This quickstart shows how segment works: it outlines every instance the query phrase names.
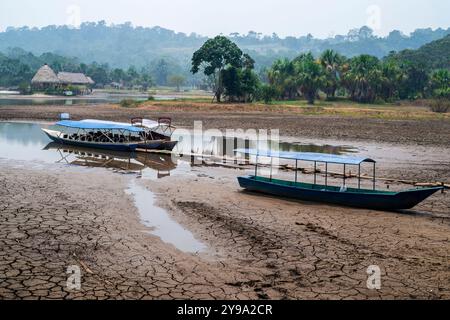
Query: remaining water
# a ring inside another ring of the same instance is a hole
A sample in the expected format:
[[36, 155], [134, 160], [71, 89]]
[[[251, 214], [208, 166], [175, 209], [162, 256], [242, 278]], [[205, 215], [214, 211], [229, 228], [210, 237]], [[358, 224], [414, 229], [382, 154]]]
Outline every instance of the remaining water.
[[[62, 163], [83, 166], [100, 167], [139, 172], [143, 174], [146, 169], [151, 169], [159, 177], [164, 177], [177, 168], [176, 159], [168, 155], [119, 152], [105, 150], [89, 149], [53, 143], [43, 132], [40, 128], [53, 128], [49, 124], [28, 123], [0, 122], [0, 158], [12, 160], [51, 163]], [[353, 147], [343, 146], [317, 145], [309, 144], [297, 144], [272, 141], [265, 141], [263, 145], [257, 141], [239, 138], [207, 137], [196, 136], [192, 139], [189, 135], [180, 136], [175, 134], [174, 139], [180, 141], [175, 150], [179, 154], [188, 154], [192, 151], [206, 155], [222, 155], [233, 156], [233, 149], [244, 147], [266, 149], [276, 148], [282, 151], [315, 152], [338, 154], [343, 154], [354, 152]], [[194, 150], [195, 146], [200, 146], [200, 149]]]
[[[6, 95], [0, 96], [0, 106], [12, 106], [23, 105], [27, 106], [40, 105], [92, 105], [99, 104], [118, 103], [124, 99], [131, 99], [137, 101], [144, 101], [148, 100], [148, 95], [118, 95], [110, 94], [112, 95], [105, 94], [107, 95], [95, 95], [83, 97], [65, 97], [43, 98], [12, 95], [13, 97]], [[153, 97], [156, 100], [173, 100], [176, 98], [170, 96], [157, 95]]]
[[202, 243], [194, 238], [193, 234], [184, 228], [170, 217], [170, 216], [164, 209], [160, 208], [155, 205], [155, 198], [154, 194], [145, 188], [137, 184], [135, 180], [132, 180], [126, 192], [134, 197], [135, 204], [139, 212], [141, 219], [144, 224], [152, 229], [150, 233], [160, 238], [165, 242], [173, 245], [181, 251], [194, 253], [204, 251], [207, 247]]

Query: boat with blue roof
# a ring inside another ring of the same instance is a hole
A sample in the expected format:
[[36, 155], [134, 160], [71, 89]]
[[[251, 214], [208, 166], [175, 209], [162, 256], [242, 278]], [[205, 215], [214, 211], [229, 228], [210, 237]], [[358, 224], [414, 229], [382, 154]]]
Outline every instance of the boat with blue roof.
[[[444, 187], [418, 188], [397, 192], [386, 190], [376, 190], [376, 161], [370, 158], [314, 153], [288, 152], [248, 149], [236, 149], [235, 152], [256, 157], [255, 168], [255, 174], [250, 176], [238, 177], [238, 181], [241, 187], [250, 191], [306, 201], [319, 202], [352, 207], [380, 210], [396, 210], [411, 209], [431, 196], [435, 193], [444, 189]], [[271, 172], [270, 177], [258, 176], [258, 160], [261, 157], [295, 160], [295, 178], [291, 181], [274, 179]], [[314, 183], [300, 182], [298, 178], [298, 161], [314, 162]], [[333, 186], [328, 183], [328, 164], [344, 165], [343, 186]], [[372, 189], [361, 189], [361, 166], [365, 162], [373, 165]], [[358, 166], [358, 188], [351, 188], [346, 186], [346, 170], [348, 166]], [[325, 163], [325, 184], [317, 184], [316, 169], [318, 163]]]
[[105, 149], [119, 151], [133, 151], [140, 150], [144, 151], [151, 150], [161, 150], [172, 151], [178, 141], [171, 141], [171, 135], [173, 132], [173, 128], [167, 121], [149, 122], [150, 120], [145, 121], [141, 118], [132, 120], [130, 124], [117, 122], [90, 119], [78, 121], [68, 120], [61, 120], [55, 124], [56, 129], [42, 129], [47, 136], [53, 141], [58, 143], [90, 148]]

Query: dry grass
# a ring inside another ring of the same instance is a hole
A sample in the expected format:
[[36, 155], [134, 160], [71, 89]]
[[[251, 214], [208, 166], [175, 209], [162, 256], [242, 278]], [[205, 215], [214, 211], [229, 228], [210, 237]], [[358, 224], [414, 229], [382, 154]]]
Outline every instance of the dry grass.
[[138, 107], [154, 111], [179, 112], [190, 112], [253, 113], [286, 113], [300, 115], [312, 115], [337, 116], [361, 118], [370, 118], [392, 120], [450, 120], [450, 114], [446, 113], [438, 113], [432, 112], [426, 105], [398, 104], [385, 104], [381, 105], [367, 104], [359, 104], [347, 101], [328, 102], [320, 101], [314, 106], [309, 106], [303, 101], [291, 101], [275, 102], [269, 105], [260, 103], [241, 104], [231, 103], [213, 103], [202, 100], [197, 100], [185, 99], [180, 101], [149, 101], [143, 103]]

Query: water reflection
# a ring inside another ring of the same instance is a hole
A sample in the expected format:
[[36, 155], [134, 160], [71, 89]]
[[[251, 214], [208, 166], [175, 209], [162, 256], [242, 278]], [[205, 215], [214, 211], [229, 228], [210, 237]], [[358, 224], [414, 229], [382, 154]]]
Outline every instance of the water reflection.
[[[340, 155], [358, 151], [354, 148], [347, 146], [320, 145], [282, 142], [268, 140], [246, 139], [238, 137], [197, 136], [193, 137], [189, 134], [179, 135], [175, 134], [173, 138], [179, 141], [174, 151], [176, 155], [173, 158], [169, 155], [144, 153], [130, 153], [91, 149], [51, 143], [50, 139], [42, 132], [41, 127], [52, 129], [52, 125], [44, 125], [37, 123], [16, 123], [0, 122], [0, 158], [11, 160], [16, 160], [32, 162], [57, 163], [67, 163], [79, 166], [101, 167], [112, 168], [118, 170], [142, 172], [146, 167], [156, 171], [149, 176], [164, 177], [177, 167], [176, 163], [182, 160], [193, 165], [203, 163], [203, 156], [212, 156], [217, 159], [234, 158], [233, 150], [237, 148], [251, 148], [268, 149], [284, 151], [328, 153]], [[146, 170], [145, 177], [150, 170]]]
[[350, 146], [341, 146], [323, 145], [294, 143], [282, 142], [275, 140], [266, 139], [258, 140], [258, 138], [223, 137], [203, 135], [203, 136], [198, 135], [193, 137], [186, 135], [177, 135], [175, 131], [174, 138], [178, 143], [174, 150], [178, 154], [187, 154], [192, 153], [197, 155], [201, 155], [233, 157], [235, 149], [242, 148], [247, 148], [263, 150], [270, 150], [292, 152], [306, 152], [323, 153], [341, 155], [356, 152], [354, 148]]
[[52, 142], [47, 145], [43, 150], [51, 150], [55, 151], [60, 155], [60, 159], [55, 162], [79, 166], [101, 168], [108, 168], [121, 171], [132, 172], [142, 174], [143, 170], [149, 168], [155, 171], [157, 178], [162, 178], [170, 175], [170, 172], [176, 168], [176, 164], [172, 160], [170, 155], [147, 153], [135, 153], [115, 151], [104, 150], [65, 145]]

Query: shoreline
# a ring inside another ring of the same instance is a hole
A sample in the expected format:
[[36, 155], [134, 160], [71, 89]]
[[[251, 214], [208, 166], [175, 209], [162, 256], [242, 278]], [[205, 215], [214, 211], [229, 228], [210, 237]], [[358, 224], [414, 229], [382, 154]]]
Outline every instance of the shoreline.
[[0, 121], [58, 121], [60, 113], [69, 113], [73, 119], [99, 118], [107, 120], [128, 122], [132, 117], [142, 117], [147, 118], [170, 117], [176, 127], [192, 128], [195, 121], [201, 121], [204, 129], [217, 129], [221, 130], [232, 129], [280, 129], [280, 135], [286, 137], [301, 137], [311, 139], [318, 138], [338, 141], [383, 142], [398, 145], [402, 144], [428, 146], [450, 147], [450, 119], [395, 119], [391, 120], [368, 117], [356, 117], [337, 115], [316, 115], [304, 114], [304, 108], [280, 107], [273, 110], [266, 106], [249, 107], [244, 106], [242, 111], [238, 105], [213, 105], [207, 108], [201, 104], [177, 102], [153, 102], [142, 107], [136, 108], [124, 108], [111, 104], [60, 106], [0, 106]]

